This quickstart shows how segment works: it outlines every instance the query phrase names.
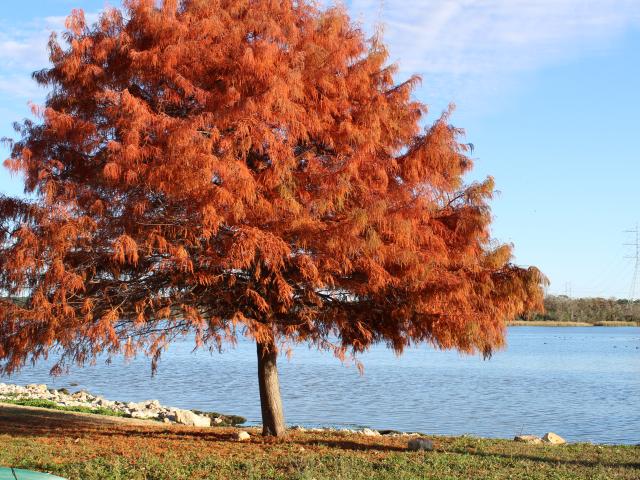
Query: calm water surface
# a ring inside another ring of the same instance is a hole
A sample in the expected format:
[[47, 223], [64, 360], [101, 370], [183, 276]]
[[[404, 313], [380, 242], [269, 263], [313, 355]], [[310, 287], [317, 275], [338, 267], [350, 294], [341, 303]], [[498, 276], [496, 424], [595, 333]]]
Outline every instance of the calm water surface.
[[[587, 327], [583, 328], [512, 327], [509, 331], [507, 350], [497, 353], [489, 360], [432, 350], [426, 347], [409, 350], [400, 358], [380, 345], [361, 357], [365, 367], [364, 377], [352, 366], [345, 366], [329, 354], [297, 347], [291, 360], [280, 359], [281, 385], [287, 423], [307, 426], [368, 427], [451, 435], [469, 434], [490, 437], [510, 437], [521, 432], [541, 435], [551, 430], [572, 441], [587, 441], [597, 443], [640, 443], [640, 328]], [[127, 364], [121, 361], [73, 370], [65, 377], [51, 378], [48, 374], [50, 362], [42, 362], [11, 377], [0, 378], [5, 383], [46, 383], [57, 388], [66, 387], [72, 390], [83, 388], [111, 399], [133, 401], [157, 399], [165, 405], [243, 415], [253, 424], [260, 422], [260, 412], [255, 347], [246, 341], [220, 355], [203, 352], [192, 353], [192, 342], [184, 341], [173, 345], [165, 355], [155, 377], [151, 377], [148, 360], [140, 358]]]

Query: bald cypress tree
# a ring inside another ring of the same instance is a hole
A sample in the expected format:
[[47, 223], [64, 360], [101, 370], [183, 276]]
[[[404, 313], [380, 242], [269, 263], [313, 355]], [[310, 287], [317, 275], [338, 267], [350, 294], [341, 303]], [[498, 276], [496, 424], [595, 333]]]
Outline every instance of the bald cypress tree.
[[[411, 97], [419, 78], [395, 83], [395, 66], [387, 64], [387, 51], [377, 36], [368, 40], [341, 8], [321, 9], [306, 1], [178, 0], [127, 0], [124, 12], [108, 9], [94, 25], [87, 25], [82, 11], [73, 11], [61, 42], [53, 36], [49, 44], [51, 66], [33, 75], [49, 91], [45, 106], [34, 110], [38, 120], [21, 123], [6, 166], [24, 176], [28, 199], [0, 198], [0, 286], [6, 297], [0, 301], [0, 357], [2, 370], [9, 373], [55, 349], [61, 352], [54, 374], [71, 364], [85, 364], [100, 355], [147, 353], [155, 366], [164, 348], [178, 336], [194, 335], [196, 346], [215, 350], [243, 335], [256, 341], [264, 435], [282, 435], [285, 429], [276, 365], [278, 351], [301, 341], [343, 357], [356, 354], [381, 341], [397, 352], [418, 343], [486, 355], [504, 344], [505, 321], [541, 306], [543, 275], [535, 268], [522, 269], [511, 263], [511, 246], [497, 245], [490, 238], [492, 179], [467, 185], [463, 176], [473, 167], [467, 148], [445, 114], [425, 128], [420, 126], [428, 108]], [[22, 303], [5, 298], [27, 297]]]

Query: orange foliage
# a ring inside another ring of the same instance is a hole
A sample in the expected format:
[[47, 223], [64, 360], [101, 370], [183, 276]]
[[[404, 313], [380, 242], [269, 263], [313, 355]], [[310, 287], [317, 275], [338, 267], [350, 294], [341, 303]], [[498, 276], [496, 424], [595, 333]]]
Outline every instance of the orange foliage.
[[64, 353], [61, 363], [91, 361], [99, 353], [131, 355], [141, 348], [156, 360], [166, 344], [178, 335], [195, 333], [197, 344], [215, 348], [243, 333], [261, 342], [307, 342], [342, 355], [361, 352], [375, 342], [385, 342], [399, 353], [413, 342], [486, 354], [503, 344], [505, 321], [541, 306], [543, 277], [536, 268], [522, 269], [510, 263], [511, 247], [492, 243], [489, 232], [493, 180], [467, 186], [462, 179], [472, 166], [461, 131], [448, 124], [448, 112], [423, 131], [420, 124], [428, 108], [411, 98], [418, 78], [394, 84], [395, 67], [387, 64], [387, 51], [377, 36], [367, 40], [339, 6], [323, 10], [306, 1], [165, 0], [159, 8], [153, 0], [127, 0], [125, 13], [110, 9], [93, 25], [87, 25], [81, 11], [72, 12], [61, 45], [54, 35], [49, 44], [52, 67], [33, 74], [38, 83], [51, 89], [44, 109], [33, 108], [42, 121], [22, 123], [7, 166], [25, 175], [25, 189], [35, 201], [0, 198], [0, 288], [4, 297], [27, 297], [27, 301], [0, 300], [0, 355], [3, 371], [11, 371], [59, 346]]

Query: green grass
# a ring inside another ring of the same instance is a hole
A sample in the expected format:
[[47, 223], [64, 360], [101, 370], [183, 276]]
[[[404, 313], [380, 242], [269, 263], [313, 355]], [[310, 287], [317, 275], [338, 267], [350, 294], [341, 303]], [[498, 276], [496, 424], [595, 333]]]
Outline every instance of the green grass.
[[101, 415], [117, 417], [122, 417], [126, 416], [124, 413], [111, 409], [100, 407], [93, 408], [81, 406], [65, 406], [59, 405], [55, 402], [43, 399], [27, 399], [1, 398], [0, 402], [16, 405], [42, 408], [65, 411], [85, 413]]
[[123, 421], [113, 422], [99, 416], [82, 416], [23, 409], [6, 405], [0, 409], [0, 465], [52, 473], [73, 480], [243, 480], [419, 480], [640, 480], [640, 446], [614, 446], [586, 444], [571, 444], [562, 446], [532, 445], [509, 440], [431, 436], [435, 446], [433, 452], [410, 452], [407, 448], [408, 438], [403, 436], [367, 436], [342, 432], [309, 432], [291, 431], [285, 439], [263, 439], [258, 429], [247, 428], [252, 438], [246, 442], [235, 442], [236, 428], [197, 428]]
[[640, 471], [631, 469], [625, 471], [616, 466], [583, 464], [579, 461], [566, 463], [550, 456], [530, 459], [496, 455], [480, 456], [459, 454], [397, 453], [381, 459], [367, 458], [348, 453], [306, 456], [292, 455], [275, 459], [266, 458], [244, 459], [224, 458], [214, 454], [208, 458], [189, 461], [172, 453], [160, 456], [144, 454], [135, 463], [121, 457], [98, 457], [71, 463], [56, 464], [29, 457], [20, 458], [18, 466], [25, 468], [39, 468], [72, 479], [95, 480], [174, 480], [198, 478], [203, 479], [307, 479], [391, 480], [428, 479], [448, 480], [469, 479], [504, 480], [511, 479], [554, 480], [588, 479], [592, 480], [639, 479]]
[[629, 446], [599, 446], [587, 444], [575, 444], [562, 447], [518, 444], [510, 441], [461, 437], [437, 441], [439, 450], [432, 452], [407, 452], [405, 447], [359, 443], [358, 437], [310, 437], [304, 434], [291, 443], [259, 444], [218, 443], [201, 439], [182, 444], [182, 439], [161, 449], [153, 442], [134, 445], [138, 448], [118, 454], [121, 440], [114, 440], [97, 451], [93, 445], [83, 446], [71, 438], [62, 450], [38, 447], [32, 439], [8, 441], [0, 436], [0, 463], [22, 468], [46, 471], [74, 480], [185, 480], [190, 479], [311, 480], [432, 480], [457, 480], [468, 479], [491, 480], [617, 480], [637, 480], [640, 476], [640, 448]]

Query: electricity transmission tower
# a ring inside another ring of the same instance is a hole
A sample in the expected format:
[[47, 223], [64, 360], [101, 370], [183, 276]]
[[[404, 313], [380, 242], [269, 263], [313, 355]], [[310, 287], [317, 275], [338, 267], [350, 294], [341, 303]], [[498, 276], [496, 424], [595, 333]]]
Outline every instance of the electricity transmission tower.
[[626, 233], [634, 235], [634, 239], [632, 243], [625, 243], [624, 245], [633, 247], [633, 254], [625, 257], [625, 258], [634, 260], [635, 263], [633, 276], [630, 288], [629, 299], [632, 302], [636, 297], [636, 287], [639, 275], [640, 265], [640, 231], [637, 223], [634, 230], [628, 230], [624, 232]]

